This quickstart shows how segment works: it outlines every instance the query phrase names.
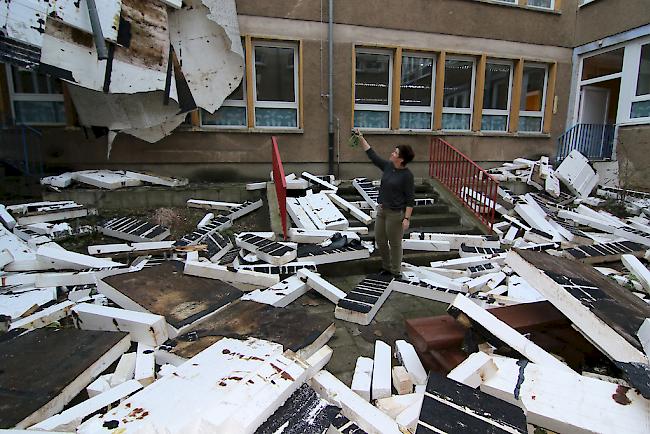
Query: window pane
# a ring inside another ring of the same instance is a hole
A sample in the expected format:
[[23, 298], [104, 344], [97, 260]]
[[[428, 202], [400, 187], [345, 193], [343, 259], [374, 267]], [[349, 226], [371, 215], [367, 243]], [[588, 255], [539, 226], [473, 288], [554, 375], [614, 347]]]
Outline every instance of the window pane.
[[443, 113], [442, 118], [442, 129], [447, 130], [470, 130], [470, 120], [471, 116], [468, 114]]
[[432, 117], [431, 113], [402, 112], [400, 114], [400, 129], [425, 129], [430, 130], [432, 127]]
[[552, 0], [528, 0], [528, 4], [529, 6], [533, 6], [545, 8], [550, 9], [552, 5]]
[[473, 62], [462, 60], [446, 60], [445, 65], [444, 94], [444, 107], [459, 108], [470, 108], [472, 84], [472, 78]]
[[631, 112], [630, 118], [639, 118], [650, 117], [650, 101], [644, 101], [640, 102], [636, 102], [632, 103]]
[[407, 106], [419, 106], [430, 107], [431, 105], [433, 62], [433, 58], [427, 58], [411, 56], [403, 56], [402, 61], [400, 91], [400, 104]]
[[32, 72], [20, 69], [12, 65], [13, 80], [14, 84], [14, 93], [37, 93], [35, 88], [33, 79]]
[[389, 128], [389, 113], [382, 111], [373, 111], [355, 110], [354, 115], [354, 126], [358, 128], [376, 128], [385, 129]]
[[254, 50], [255, 54], [255, 65], [257, 97], [257, 101], [280, 101], [295, 102], [294, 79], [294, 50], [291, 48], [256, 46]]
[[642, 46], [640, 60], [638, 78], [636, 93], [637, 96], [643, 95], [650, 94], [650, 44]]
[[545, 69], [540, 67], [525, 66], [523, 74], [522, 89], [520, 111], [541, 111], [543, 98], [545, 75]]
[[255, 108], [255, 125], [258, 127], [297, 127], [297, 110], [293, 109], [265, 108]]
[[31, 124], [61, 124], [65, 123], [65, 110], [63, 101], [14, 101], [14, 106], [16, 117], [16, 123]]
[[378, 54], [356, 53], [356, 59], [355, 98], [355, 103], [360, 104], [371, 104], [388, 105], [389, 97], [390, 55]]
[[590, 79], [620, 72], [622, 71], [624, 48], [619, 49], [607, 52], [594, 56], [586, 58], [583, 61], [582, 80]]
[[202, 109], [201, 114], [202, 124], [205, 125], [232, 126], [246, 126], [246, 108], [241, 107], [221, 106], [213, 115]]
[[493, 109], [508, 110], [508, 99], [510, 84], [510, 74], [511, 66], [509, 65], [487, 63], [486, 68], [485, 85], [483, 105], [483, 109]]
[[508, 119], [508, 115], [482, 115], [482, 121], [481, 130], [486, 131], [506, 131], [507, 127]]
[[519, 120], [519, 128], [518, 128], [520, 132], [541, 132], [542, 126], [542, 118], [540, 117], [525, 116], [521, 116]]

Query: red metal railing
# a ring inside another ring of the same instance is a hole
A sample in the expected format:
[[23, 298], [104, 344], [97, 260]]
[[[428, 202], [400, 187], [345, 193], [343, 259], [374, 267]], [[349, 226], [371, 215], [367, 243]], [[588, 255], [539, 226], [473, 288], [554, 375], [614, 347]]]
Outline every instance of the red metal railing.
[[437, 180], [446, 187], [483, 223], [492, 231], [495, 216], [495, 212], [499, 183], [495, 180], [483, 169], [457, 149], [442, 139], [435, 137], [430, 142], [429, 175]]
[[272, 155], [273, 177], [278, 203], [284, 238], [286, 241], [287, 237], [287, 222], [286, 199], [287, 188], [285, 175], [278, 147], [277, 138], [273, 136], [272, 139]]

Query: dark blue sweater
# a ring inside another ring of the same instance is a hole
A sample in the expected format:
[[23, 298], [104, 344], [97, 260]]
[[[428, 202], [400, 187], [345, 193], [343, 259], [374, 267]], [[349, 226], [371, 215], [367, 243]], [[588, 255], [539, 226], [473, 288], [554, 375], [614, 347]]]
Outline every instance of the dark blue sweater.
[[414, 178], [412, 172], [407, 168], [396, 169], [391, 161], [383, 159], [371, 148], [366, 151], [368, 158], [383, 172], [379, 194], [378, 203], [382, 204], [384, 207], [396, 210], [403, 210], [407, 207], [414, 207]]

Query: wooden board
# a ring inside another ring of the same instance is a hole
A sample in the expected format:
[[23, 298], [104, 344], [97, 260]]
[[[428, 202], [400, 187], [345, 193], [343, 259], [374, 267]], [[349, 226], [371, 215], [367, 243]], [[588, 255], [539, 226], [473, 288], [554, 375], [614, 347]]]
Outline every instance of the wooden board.
[[[650, 306], [627, 290], [597, 271], [591, 266], [569, 259], [554, 257], [544, 253], [515, 249], [522, 258], [559, 283], [558, 280], [573, 282], [575, 289], [570, 292], [575, 297], [596, 316], [613, 329], [629, 343], [640, 351], [643, 351], [636, 334], [644, 319], [650, 317]], [[588, 289], [581, 290], [580, 286]]]
[[279, 408], [270, 418], [256, 430], [256, 434], [271, 434], [280, 432], [284, 434], [320, 434], [326, 431], [330, 425], [331, 421], [339, 414], [340, 409], [336, 406], [330, 405], [316, 394], [314, 390], [305, 383], [300, 388], [289, 397], [284, 405]]
[[526, 418], [521, 408], [465, 385], [433, 373], [429, 377], [416, 433], [442, 432], [453, 433], [469, 432], [482, 433], [527, 433]]
[[[0, 343], [0, 428], [10, 428], [19, 424], [24, 428], [40, 421], [62, 410], [69, 401], [82, 390], [102, 371], [129, 347], [128, 333], [118, 332], [86, 331], [71, 328], [65, 329], [49, 329], [42, 328]], [[98, 364], [112, 349], [115, 353], [115, 357]], [[125, 347], [115, 351], [120, 344]], [[20, 424], [26, 420], [30, 422]]]
[[[136, 272], [128, 273], [107, 277], [102, 281], [148, 312], [164, 316], [168, 324], [178, 329], [199, 319], [215, 311], [243, 295], [241, 291], [229, 284], [219, 280], [196, 277], [183, 274], [184, 263], [177, 261], [166, 261], [159, 265]], [[121, 306], [128, 309], [134, 306]], [[118, 300], [113, 300], [119, 304], [123, 304]]]
[[307, 346], [316, 340], [333, 322], [322, 317], [310, 316], [302, 303], [310, 303], [311, 295], [305, 294], [295, 302], [283, 308], [279, 308], [250, 301], [236, 301], [213, 317], [207, 320], [190, 333], [180, 336], [173, 340], [175, 346], [169, 351], [174, 354], [189, 359], [223, 337], [242, 339], [253, 337], [279, 343], [286, 349], [297, 351]]

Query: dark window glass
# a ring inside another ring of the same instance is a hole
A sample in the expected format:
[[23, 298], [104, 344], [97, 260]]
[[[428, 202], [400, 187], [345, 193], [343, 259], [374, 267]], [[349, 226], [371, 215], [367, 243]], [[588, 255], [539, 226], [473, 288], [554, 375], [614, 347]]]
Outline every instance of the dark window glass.
[[295, 102], [294, 75], [294, 50], [291, 48], [256, 46], [254, 49], [257, 98], [258, 101], [276, 101]]
[[508, 99], [510, 83], [510, 77], [511, 65], [487, 63], [486, 68], [485, 83], [483, 105], [483, 109], [491, 109], [508, 110]]
[[640, 60], [636, 93], [637, 96], [650, 94], [650, 44], [642, 46]]
[[356, 53], [355, 103], [360, 104], [365, 104], [388, 105], [389, 97], [390, 61], [390, 55], [386, 54], [378, 54]]
[[545, 77], [546, 72], [545, 68], [532, 66], [525, 66], [523, 73], [522, 89], [520, 105], [520, 111], [542, 111], [542, 106]]
[[610, 51], [597, 55], [583, 59], [582, 80], [586, 80], [617, 73], [622, 71], [624, 48], [621, 48], [616, 50]]
[[470, 108], [471, 101], [472, 79], [473, 62], [464, 60], [446, 60], [445, 65], [444, 91], [443, 106], [451, 108]]
[[400, 92], [400, 104], [406, 106], [422, 106], [426, 107], [431, 106], [433, 59], [413, 56], [402, 56]]

